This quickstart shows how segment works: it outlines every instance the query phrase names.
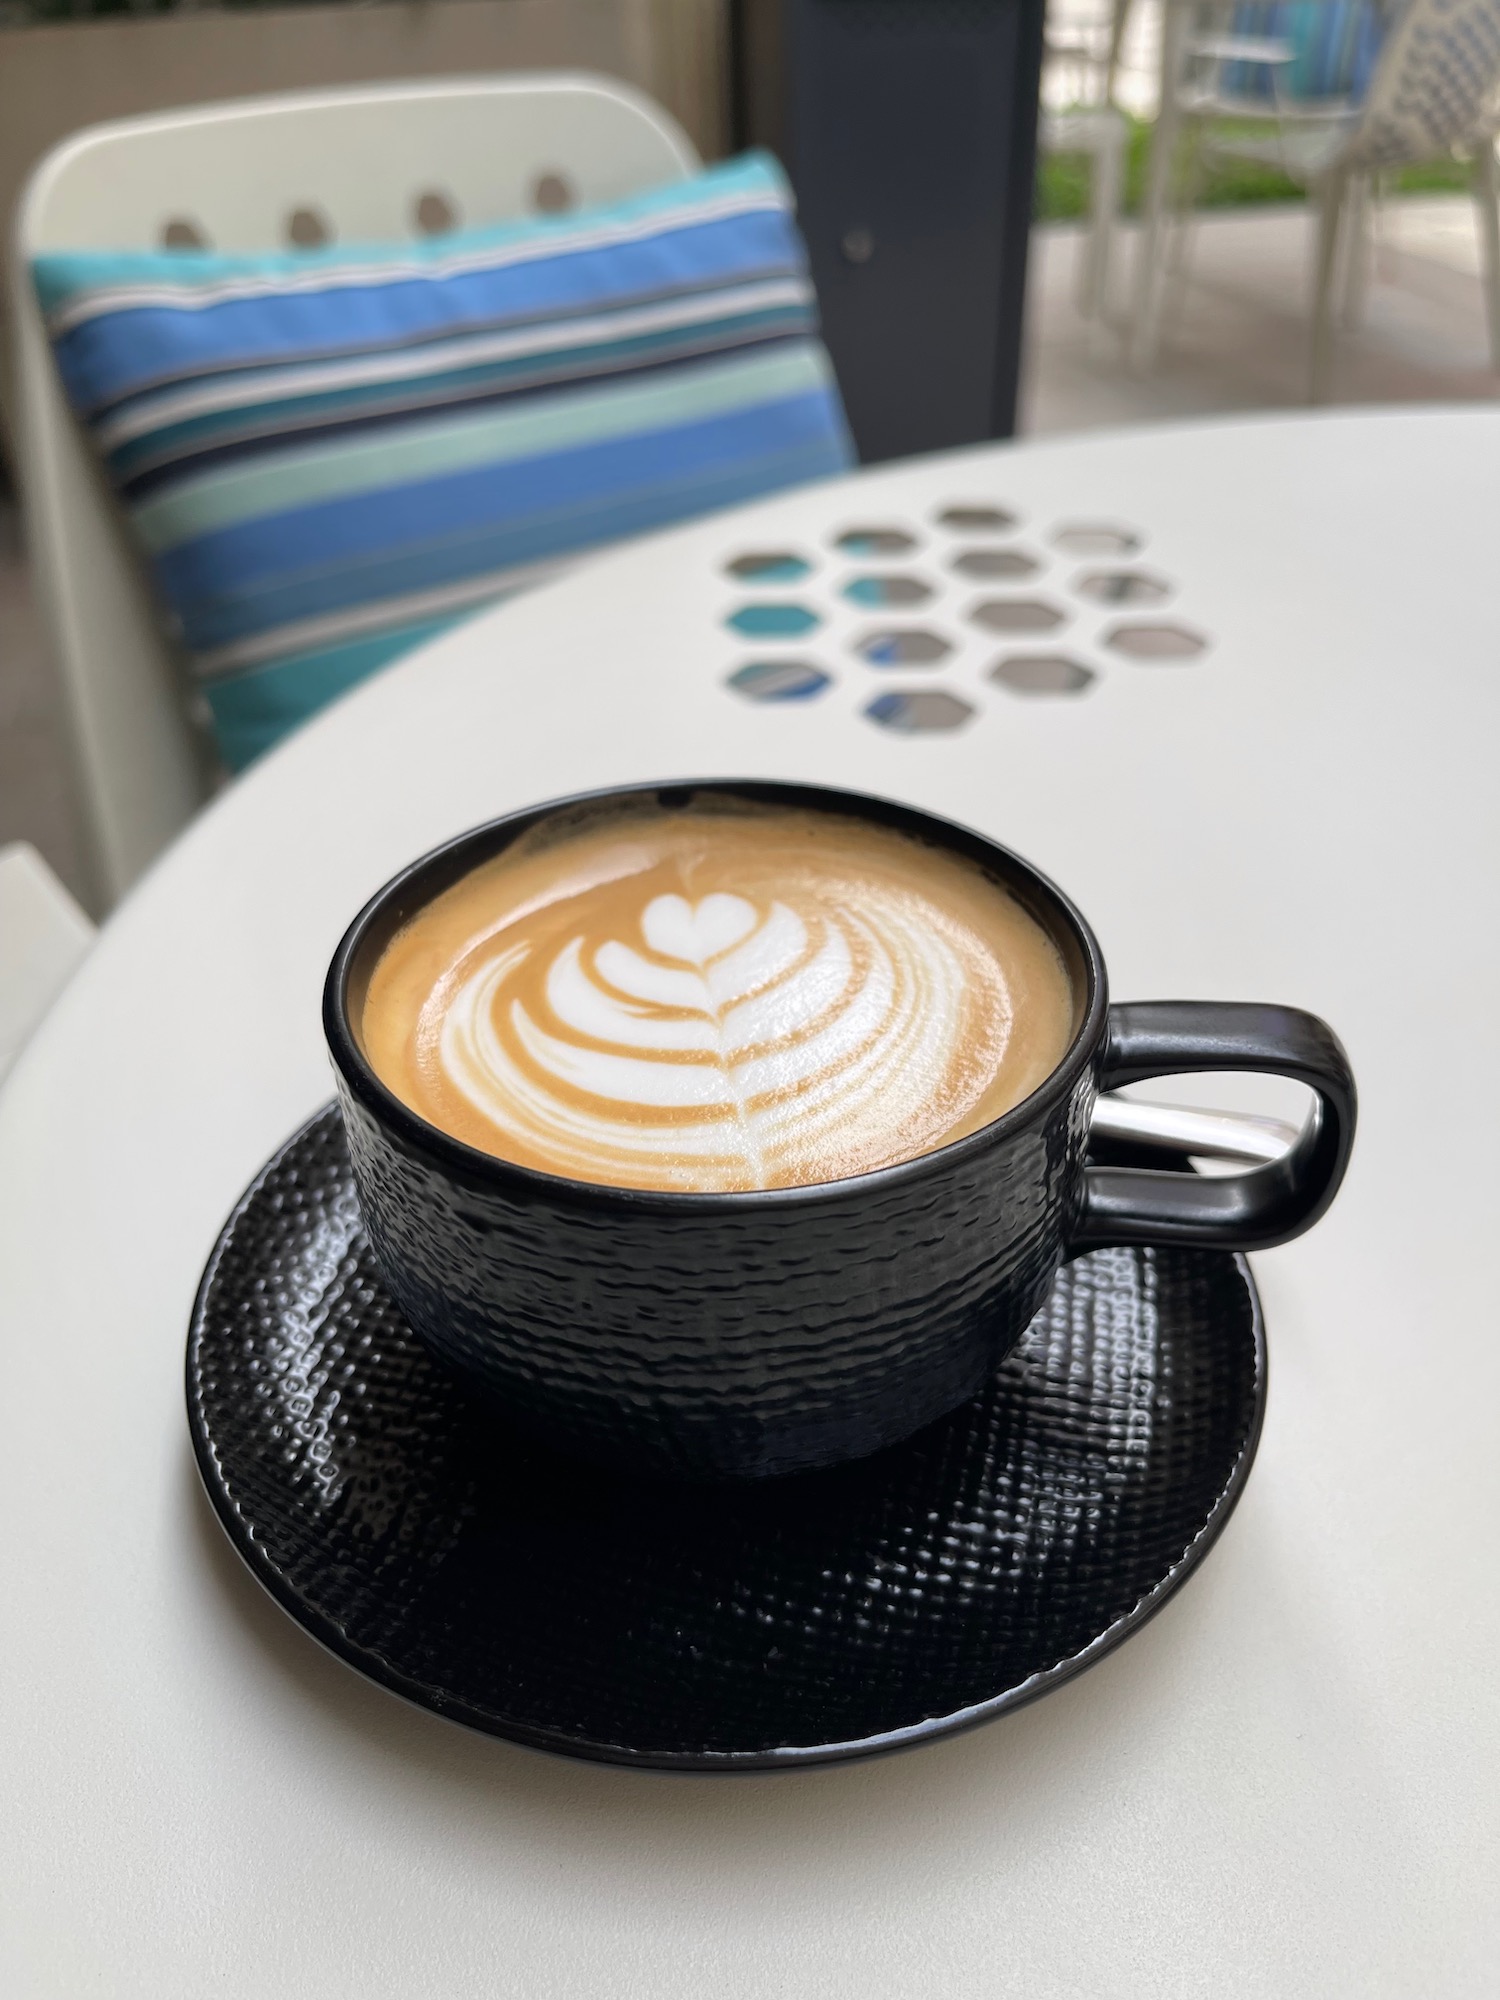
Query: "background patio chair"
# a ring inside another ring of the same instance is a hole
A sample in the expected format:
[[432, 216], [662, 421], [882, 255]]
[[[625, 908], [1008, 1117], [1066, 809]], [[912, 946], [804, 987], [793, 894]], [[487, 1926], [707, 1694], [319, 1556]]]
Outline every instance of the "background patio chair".
[[10, 295], [16, 338], [21, 483], [41, 608], [61, 678], [98, 909], [108, 908], [201, 805], [215, 782], [215, 762], [118, 512], [62, 394], [29, 277], [30, 259], [43, 250], [201, 246], [229, 252], [265, 251], [326, 241], [387, 242], [624, 197], [690, 176], [701, 162], [676, 122], [636, 92], [600, 79], [559, 73], [262, 98], [100, 126], [74, 136], [39, 163], [19, 207]]
[[[1235, 7], [1223, 33], [1188, 37], [1173, 119], [1187, 157], [1180, 198], [1186, 216], [1201, 165], [1215, 156], [1251, 159], [1280, 169], [1314, 196], [1318, 210], [1309, 370], [1310, 401], [1325, 401], [1329, 388], [1336, 283], [1341, 267], [1347, 272], [1347, 307], [1355, 309], [1362, 266], [1361, 231], [1378, 178], [1391, 169], [1459, 154], [1471, 160], [1492, 355], [1500, 369], [1500, 230], [1494, 138], [1500, 122], [1500, 0], [1408, 0], [1371, 65], [1373, 11], [1342, 4], [1323, 10], [1317, 48], [1272, 33], [1256, 38], [1246, 7]], [[1156, 302], [1165, 272], [1152, 272], [1144, 288], [1136, 358], [1149, 361], [1154, 347]], [[1147, 221], [1141, 255], [1166, 259], [1167, 234]], [[1268, 29], [1291, 10], [1269, 9]]]
[[95, 932], [90, 922], [32, 845], [19, 842], [0, 848], [0, 1081], [4, 1078], [23, 1045], [89, 947]]
[[1101, 332], [1109, 307], [1109, 278], [1113, 248], [1122, 210], [1129, 125], [1124, 113], [1110, 101], [1113, 16], [1070, 15], [1064, 23], [1047, 22], [1043, 53], [1045, 101], [1039, 119], [1039, 144], [1044, 154], [1082, 154], [1090, 159], [1089, 229], [1085, 252], [1079, 264], [1078, 299], [1080, 313], [1096, 322], [1096, 333]]

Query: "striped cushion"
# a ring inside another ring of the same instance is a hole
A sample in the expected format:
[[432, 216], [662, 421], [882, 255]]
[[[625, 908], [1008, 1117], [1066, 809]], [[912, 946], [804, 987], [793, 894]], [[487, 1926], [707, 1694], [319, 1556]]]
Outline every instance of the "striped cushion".
[[753, 155], [613, 206], [409, 245], [250, 257], [188, 252], [48, 254], [33, 261], [34, 279], [68, 398], [97, 446], [211, 707], [225, 762], [238, 769], [317, 708], [411, 646], [591, 547], [845, 467], [852, 456], [786, 184], [769, 157]]

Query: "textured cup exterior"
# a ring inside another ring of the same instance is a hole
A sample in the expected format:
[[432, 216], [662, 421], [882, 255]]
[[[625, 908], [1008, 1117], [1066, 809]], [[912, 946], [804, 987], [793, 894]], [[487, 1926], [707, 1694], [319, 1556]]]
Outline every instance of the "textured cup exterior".
[[1049, 1290], [1078, 1207], [1095, 1074], [1085, 1065], [1069, 1093], [948, 1153], [826, 1189], [676, 1203], [510, 1171], [484, 1160], [466, 1170], [360, 1103], [341, 1076], [338, 1085], [360, 1206], [384, 1278], [413, 1327], [436, 1355], [495, 1393], [508, 1413], [557, 1447], [638, 1472], [702, 1479], [772, 1476], [862, 1457], [911, 1434], [971, 1397], [1014, 1345]]
[[[1048, 1291], [1082, 1214], [1085, 1154], [1104, 1041], [1107, 984], [1097, 945], [1079, 913], [1027, 863], [978, 834], [895, 802], [802, 785], [711, 778], [694, 784], [645, 785], [540, 805], [471, 830], [414, 863], [375, 895], [345, 933], [325, 983], [324, 1016], [361, 1213], [390, 1292], [427, 1348], [495, 1397], [498, 1412], [556, 1448], [632, 1472], [707, 1480], [769, 1477], [865, 1457], [912, 1434], [971, 1398], [1017, 1342]], [[669, 810], [701, 793], [841, 813], [935, 841], [985, 867], [1051, 927], [1080, 984], [1081, 1020], [1061, 1065], [1029, 1100], [978, 1133], [895, 1167], [825, 1186], [704, 1195], [640, 1191], [560, 1179], [478, 1153], [424, 1123], [375, 1078], [352, 1025], [383, 942], [442, 890], [556, 811], [637, 797]]]

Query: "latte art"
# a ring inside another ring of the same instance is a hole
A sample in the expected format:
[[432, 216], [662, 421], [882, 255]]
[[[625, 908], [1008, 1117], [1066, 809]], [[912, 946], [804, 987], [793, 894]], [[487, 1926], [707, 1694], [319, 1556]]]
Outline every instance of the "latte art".
[[[474, 1145], [557, 1174], [620, 1185], [690, 1190], [760, 1189], [833, 1179], [916, 1155], [976, 1127], [1025, 1094], [1054, 1066], [1071, 1024], [1071, 992], [1051, 941], [1015, 902], [964, 862], [878, 829], [812, 814], [720, 812], [661, 814], [655, 822], [500, 857], [436, 900], [392, 944], [373, 977], [364, 1015], [367, 1046], [378, 1073], [426, 1117]], [[1039, 981], [1054, 1033], [1035, 1035]]]
[[[544, 1147], [576, 1173], [597, 1174], [602, 1163], [627, 1183], [644, 1171], [654, 1184], [670, 1169], [696, 1187], [751, 1187], [794, 1182], [833, 1153], [920, 1150], [951, 1076], [976, 1097], [993, 1067], [952, 1046], [962, 1015], [963, 959], [941, 936], [916, 927], [902, 908], [870, 897], [861, 913], [838, 905], [797, 909], [779, 898], [762, 907], [734, 892], [714, 891], [695, 904], [678, 894], [657, 894], [640, 914], [639, 943], [573, 935], [547, 964], [539, 983], [544, 1005], [534, 1008], [515, 990], [532, 954], [520, 943], [471, 974], [450, 1003], [438, 1042], [443, 1075], [499, 1130], [528, 1148]], [[1009, 1019], [996, 1018], [1000, 1046]]]

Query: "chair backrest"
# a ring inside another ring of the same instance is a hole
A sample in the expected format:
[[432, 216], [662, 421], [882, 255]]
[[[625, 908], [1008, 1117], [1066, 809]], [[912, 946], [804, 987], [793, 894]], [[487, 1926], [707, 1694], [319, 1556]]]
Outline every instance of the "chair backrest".
[[701, 164], [689, 139], [667, 114], [628, 87], [585, 75], [539, 74], [267, 97], [93, 127], [64, 142], [37, 165], [19, 206], [10, 299], [16, 319], [17, 425], [22, 488], [41, 605], [61, 679], [99, 909], [110, 906], [202, 803], [213, 781], [214, 762], [118, 514], [62, 395], [29, 277], [29, 259], [43, 250], [194, 245], [234, 253], [327, 242], [387, 242], [618, 198], [686, 177]]
[[1437, 159], [1458, 147], [1494, 138], [1496, 96], [1500, 88], [1500, 0], [1409, 0], [1381, 50], [1360, 121], [1350, 135], [1341, 157], [1344, 164], [1367, 168]]
[[1364, 101], [1383, 31], [1379, 0], [1325, 0], [1309, 6], [1305, 0], [1237, 0], [1229, 11], [1229, 32], [1234, 39], [1282, 45], [1284, 61], [1224, 60], [1218, 87], [1229, 97], [1266, 100], [1268, 113], [1281, 106], [1345, 105]]

